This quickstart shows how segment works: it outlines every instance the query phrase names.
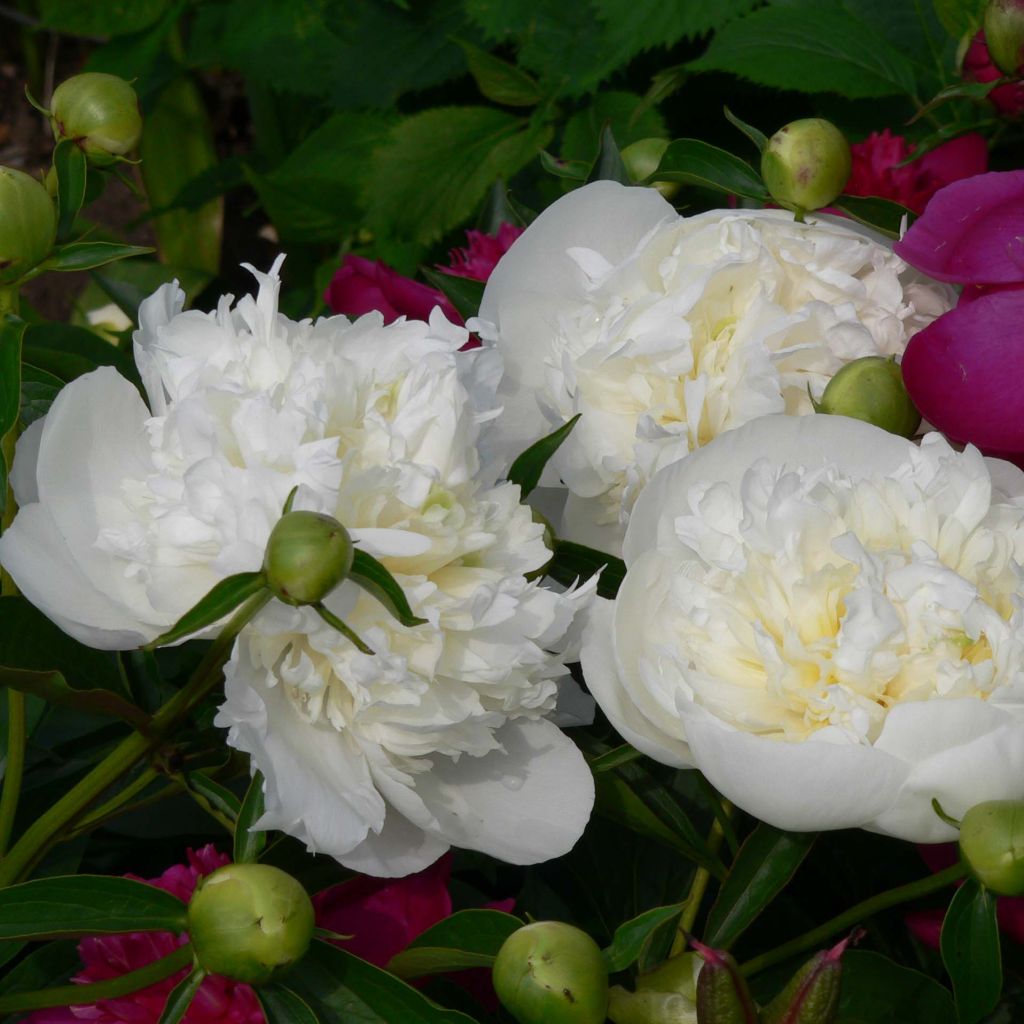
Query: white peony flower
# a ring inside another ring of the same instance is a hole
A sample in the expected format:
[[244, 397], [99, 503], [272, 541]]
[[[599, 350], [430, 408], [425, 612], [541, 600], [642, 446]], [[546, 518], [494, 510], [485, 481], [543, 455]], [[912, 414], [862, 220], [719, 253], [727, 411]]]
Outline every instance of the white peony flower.
[[559, 594], [525, 579], [551, 557], [529, 509], [479, 456], [480, 433], [493, 418], [500, 361], [495, 352], [458, 352], [468, 335], [434, 310], [429, 324], [402, 320], [385, 327], [379, 314], [296, 323], [277, 313], [277, 263], [254, 298], [224, 299], [215, 313], [181, 312], [184, 296], [173, 286], [162, 288], [142, 305], [134, 349], [152, 412], [131, 384], [105, 368], [72, 382], [20, 441], [13, 478], [21, 511], [0, 541], [0, 558], [29, 598], [70, 633], [94, 647], [125, 648], [156, 637], [223, 576], [260, 568], [267, 538], [292, 487], [300, 487], [294, 506], [329, 513], [345, 524], [357, 545], [385, 562], [425, 625], [403, 628], [372, 596], [346, 581], [324, 601], [376, 652], [365, 655], [311, 611], [271, 602], [240, 636], [226, 671], [226, 699], [216, 720], [266, 778], [266, 812], [258, 827], [283, 829], [354, 868], [380, 875], [400, 875], [425, 867], [453, 843], [523, 864], [566, 853], [581, 834], [594, 800], [591, 774], [578, 750], [551, 721], [560, 695], [581, 707], [560, 654], [589, 588]]
[[953, 304], [949, 287], [928, 282], [862, 229], [829, 218], [798, 225], [786, 210], [718, 210], [683, 219], [653, 190], [597, 181], [564, 197], [543, 213], [512, 246], [487, 282], [478, 322], [469, 325], [499, 347], [507, 368], [499, 394], [505, 405], [501, 434], [508, 458], [579, 412], [583, 416], [552, 461], [544, 483], [563, 482], [569, 493], [562, 530], [570, 538], [617, 554], [635, 497], [654, 473], [731, 428], [770, 413], [809, 414], [833, 374], [848, 360], [868, 355], [901, 355], [910, 337]]
[[584, 638], [583, 665], [591, 691], [620, 733], [642, 751], [667, 764], [698, 767], [725, 796], [757, 817], [783, 829], [810, 830], [858, 826], [923, 843], [949, 840], [956, 833], [931, 810], [933, 797], [954, 817], [983, 800], [1024, 797], [1024, 473], [1005, 462], [983, 459], [973, 447], [957, 454], [938, 434], [927, 435], [920, 447], [859, 421], [824, 415], [799, 418], [771, 416], [727, 433], [657, 475], [638, 500], [623, 546], [628, 570], [615, 602], [603, 602]]

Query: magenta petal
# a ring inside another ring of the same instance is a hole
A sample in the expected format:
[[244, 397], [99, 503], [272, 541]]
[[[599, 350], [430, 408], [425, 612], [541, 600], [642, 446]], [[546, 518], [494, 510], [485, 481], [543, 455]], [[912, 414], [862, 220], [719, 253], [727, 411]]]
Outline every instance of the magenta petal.
[[910, 395], [925, 419], [955, 440], [972, 443], [990, 454], [1011, 454], [1024, 452], [1024, 339], [1020, 333], [1024, 318], [1024, 290], [1012, 289], [987, 293], [946, 313], [910, 340], [902, 364], [904, 378]]
[[897, 254], [913, 266], [937, 280], [969, 284], [1000, 284], [1024, 281], [1024, 171], [986, 173], [952, 183], [935, 194], [924, 213], [894, 247]]
[[980, 175], [987, 171], [988, 161], [988, 147], [986, 139], [978, 133], [968, 133], [943, 143], [921, 157], [919, 164], [922, 173], [933, 176], [945, 185], [962, 179]]

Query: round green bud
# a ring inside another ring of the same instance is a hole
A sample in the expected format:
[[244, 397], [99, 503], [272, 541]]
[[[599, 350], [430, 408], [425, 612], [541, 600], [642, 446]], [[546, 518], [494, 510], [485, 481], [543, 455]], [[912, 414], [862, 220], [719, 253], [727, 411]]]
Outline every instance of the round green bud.
[[117, 76], [104, 73], [90, 72], [71, 77], [57, 87], [53, 94], [50, 113], [51, 125], [56, 140], [73, 139], [81, 148], [95, 166], [107, 166], [134, 149], [141, 137], [142, 123], [137, 96], [131, 85]]
[[961, 821], [959, 844], [962, 857], [975, 877], [987, 888], [998, 895], [1024, 896], [1024, 801], [1001, 800], [981, 803], [969, 809]]
[[309, 511], [293, 511], [285, 514], [273, 528], [265, 550], [264, 568], [269, 588], [280, 600], [293, 605], [315, 604], [322, 600], [348, 575], [353, 563], [354, 551], [350, 536], [342, 524], [332, 517]]
[[845, 137], [831, 122], [817, 117], [790, 122], [773, 135], [762, 154], [761, 171], [766, 186], [774, 199], [782, 205], [799, 210], [814, 210], [828, 205], [843, 191], [851, 171], [851, 152]]
[[867, 356], [852, 361], [841, 368], [830, 380], [816, 408], [817, 412], [845, 416], [865, 421], [900, 436], [912, 437], [920, 424], [921, 416], [909, 396], [899, 367], [892, 358], [880, 356]]
[[[652, 137], [639, 140], [624, 148], [620, 154], [630, 180], [635, 183], [642, 182], [656, 171], [669, 144], [669, 140], [656, 137]], [[678, 182], [658, 181], [651, 186], [667, 199], [671, 199], [679, 190], [681, 186]]]
[[498, 952], [493, 968], [494, 987], [500, 1001], [520, 1024], [601, 1024], [605, 1021], [608, 1002], [607, 967], [600, 949], [591, 937], [579, 929], [565, 923], [549, 921], [529, 924], [512, 934]]
[[188, 906], [187, 927], [197, 960], [204, 970], [247, 984], [260, 985], [279, 978], [306, 953], [312, 939], [315, 924], [313, 903], [299, 882], [278, 868], [262, 864], [247, 863], [226, 865], [200, 880]]
[[0, 283], [9, 283], [17, 280], [48, 255], [54, 244], [57, 223], [54, 203], [44, 185], [32, 177], [18, 170], [0, 166]]
[[990, 0], [984, 12], [983, 26], [985, 42], [993, 63], [1006, 75], [1019, 77], [1024, 69], [1024, 0]]

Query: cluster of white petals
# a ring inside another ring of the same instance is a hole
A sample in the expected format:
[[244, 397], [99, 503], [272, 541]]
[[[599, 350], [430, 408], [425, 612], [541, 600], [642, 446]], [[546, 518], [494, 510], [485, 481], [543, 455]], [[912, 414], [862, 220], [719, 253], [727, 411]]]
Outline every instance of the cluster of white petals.
[[405, 874], [428, 865], [453, 843], [523, 864], [565, 853], [581, 834], [593, 801], [592, 779], [580, 753], [551, 720], [558, 701], [574, 701], [564, 664], [573, 620], [588, 592], [556, 593], [526, 579], [551, 557], [516, 485], [496, 481], [498, 466], [482, 457], [501, 364], [494, 352], [459, 352], [468, 335], [435, 310], [429, 323], [400, 321], [385, 327], [380, 315], [295, 322], [277, 313], [277, 264], [252, 297], [223, 299], [215, 312], [182, 311], [183, 293], [167, 285], [142, 305], [134, 352], [150, 408], [133, 385], [106, 368], [74, 381], [20, 440], [13, 481], [21, 511], [0, 542], [0, 558], [29, 598], [72, 635], [93, 646], [118, 650], [153, 639], [226, 575], [260, 568], [266, 542], [290, 491], [298, 486], [295, 507], [327, 513], [344, 522], [357, 546], [385, 562], [426, 624], [404, 628], [369, 594], [346, 581], [324, 601], [375, 651], [364, 654], [312, 612], [272, 602], [239, 637], [226, 672], [226, 699], [216, 720], [266, 777], [266, 812], [259, 827], [283, 829], [352, 867], [379, 875]]
[[869, 355], [901, 355], [910, 337], [953, 304], [951, 290], [921, 277], [882, 243], [833, 217], [800, 224], [785, 210], [717, 210], [687, 218], [680, 217], [654, 190], [597, 182], [567, 195], [543, 213], [505, 255], [488, 282], [476, 327], [501, 350], [508, 369], [499, 394], [506, 406], [502, 435], [509, 456], [580, 412], [581, 419], [552, 462], [545, 483], [563, 482], [569, 493], [562, 529], [566, 537], [617, 553], [635, 498], [654, 473], [727, 431], [766, 414], [809, 414], [833, 374], [850, 360]]
[[605, 603], [587, 634], [582, 660], [592, 692], [615, 725], [633, 744], [663, 762], [698, 767], [730, 800], [773, 825], [800, 830], [858, 825], [925, 843], [951, 838], [955, 833], [931, 809], [933, 797], [953, 816], [984, 799], [1024, 798], [1024, 474], [1008, 463], [984, 459], [972, 447], [958, 454], [936, 433], [918, 446], [853, 419], [773, 416], [728, 433], [655, 477], [638, 501], [623, 545], [628, 571], [614, 606]]

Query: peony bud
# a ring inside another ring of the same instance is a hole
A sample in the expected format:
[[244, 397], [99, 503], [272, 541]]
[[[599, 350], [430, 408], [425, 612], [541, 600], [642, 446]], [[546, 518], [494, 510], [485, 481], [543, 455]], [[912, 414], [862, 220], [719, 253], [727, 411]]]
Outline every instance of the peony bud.
[[526, 925], [512, 934], [498, 952], [493, 968], [494, 988], [502, 1005], [522, 1024], [602, 1024], [605, 1020], [609, 996], [606, 964], [600, 949], [590, 936], [573, 926], [561, 922], [547, 921]]
[[693, 940], [692, 944], [704, 961], [697, 980], [696, 993], [697, 1024], [758, 1024], [757, 1008], [738, 969], [735, 959], [726, 951], [713, 949]]
[[632, 993], [619, 986], [613, 986], [609, 992], [608, 1017], [616, 1024], [698, 1024], [695, 1003], [678, 993], [642, 990]]
[[1024, 67], [1024, 0], [989, 0], [984, 15], [983, 25], [984, 37], [992, 62], [1008, 76], [1019, 77]]
[[330, 516], [310, 511], [287, 512], [273, 528], [267, 544], [263, 566], [269, 588], [280, 600], [293, 605], [317, 604], [348, 575], [353, 563], [354, 550], [348, 533], [342, 524]]
[[[624, 148], [620, 154], [630, 180], [635, 183], [642, 182], [657, 170], [664, 154], [670, 143], [667, 139], [652, 137], [639, 140]], [[654, 188], [667, 199], [671, 199], [679, 190], [681, 186], [678, 182], [659, 181], [652, 184]]]
[[225, 865], [199, 881], [187, 909], [188, 932], [198, 961], [204, 970], [240, 982], [258, 985], [277, 979], [304, 955], [312, 939], [315, 921], [312, 902], [301, 884], [285, 872], [268, 865], [247, 863]]
[[18, 170], [0, 166], [0, 285], [16, 281], [48, 255], [54, 243], [56, 231], [56, 212], [54, 204], [45, 187], [37, 180]]
[[761, 170], [765, 184], [774, 199], [782, 205], [799, 210], [814, 210], [828, 205], [843, 191], [851, 171], [851, 152], [845, 137], [831, 122], [817, 117], [790, 122], [772, 136], [762, 155]]
[[832, 377], [816, 407], [816, 412], [846, 416], [865, 421], [900, 436], [912, 437], [920, 423], [921, 417], [908, 394], [900, 368], [893, 359], [881, 356], [867, 356], [852, 361], [844, 366]]
[[961, 854], [974, 876], [988, 889], [1001, 896], [1024, 896], [1024, 801], [999, 800], [981, 803], [969, 809], [961, 821], [959, 842]]
[[841, 958], [850, 942], [864, 933], [856, 932], [829, 950], [819, 952], [794, 974], [783, 990], [762, 1012], [761, 1021], [765, 1024], [833, 1024], [838, 1010], [842, 973]]
[[137, 96], [131, 85], [118, 76], [90, 71], [67, 79], [53, 93], [50, 114], [52, 130], [57, 141], [72, 139], [79, 145], [91, 162], [97, 166], [108, 166], [135, 148], [141, 135], [142, 123]]

